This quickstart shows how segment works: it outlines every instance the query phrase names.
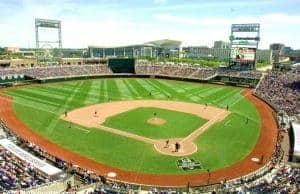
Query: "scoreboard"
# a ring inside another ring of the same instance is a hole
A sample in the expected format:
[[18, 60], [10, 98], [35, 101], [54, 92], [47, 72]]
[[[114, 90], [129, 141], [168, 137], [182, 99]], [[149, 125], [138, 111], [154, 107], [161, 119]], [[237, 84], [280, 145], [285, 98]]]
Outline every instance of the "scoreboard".
[[229, 66], [231, 67], [245, 69], [255, 69], [256, 53], [260, 39], [259, 32], [260, 34], [260, 24], [253, 23], [255, 24], [232, 24], [231, 29], [230, 42], [231, 44]]

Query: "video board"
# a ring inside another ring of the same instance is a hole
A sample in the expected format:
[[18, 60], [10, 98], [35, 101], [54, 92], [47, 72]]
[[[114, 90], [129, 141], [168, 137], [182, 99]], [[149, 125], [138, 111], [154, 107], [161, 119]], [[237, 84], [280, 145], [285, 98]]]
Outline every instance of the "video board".
[[254, 48], [249, 48], [237, 47], [233, 47], [231, 51], [231, 59], [233, 59], [233, 61], [240, 63], [250, 63], [255, 61], [255, 57], [256, 49]]

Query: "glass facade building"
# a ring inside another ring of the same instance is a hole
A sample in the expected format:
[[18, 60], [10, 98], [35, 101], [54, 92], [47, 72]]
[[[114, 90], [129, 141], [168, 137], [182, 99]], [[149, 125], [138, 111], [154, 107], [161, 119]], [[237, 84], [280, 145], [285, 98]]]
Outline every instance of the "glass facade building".
[[135, 58], [144, 57], [179, 57], [181, 41], [172, 40], [164, 39], [166, 40], [161, 40], [149, 42], [143, 44], [118, 47], [105, 47], [89, 46], [88, 49], [88, 53], [89, 57], [94, 58], [113, 58], [126, 57], [130, 58], [135, 57]]

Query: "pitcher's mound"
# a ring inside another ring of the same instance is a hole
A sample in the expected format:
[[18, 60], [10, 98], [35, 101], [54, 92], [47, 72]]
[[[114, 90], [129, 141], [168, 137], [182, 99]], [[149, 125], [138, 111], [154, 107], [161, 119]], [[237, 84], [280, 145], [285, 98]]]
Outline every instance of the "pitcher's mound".
[[166, 120], [165, 120], [161, 118], [156, 117], [152, 117], [148, 119], [147, 122], [147, 123], [155, 125], [162, 125], [166, 123]]

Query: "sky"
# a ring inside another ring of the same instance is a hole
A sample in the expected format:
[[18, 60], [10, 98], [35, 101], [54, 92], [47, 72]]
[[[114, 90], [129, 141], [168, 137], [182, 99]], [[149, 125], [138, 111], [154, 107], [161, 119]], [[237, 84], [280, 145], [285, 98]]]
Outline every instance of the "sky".
[[[282, 43], [295, 49], [300, 49], [300, 0], [0, 0], [0, 47], [12, 46], [19, 47], [35, 47], [35, 37], [34, 20], [37, 18], [61, 20], [62, 24], [62, 42], [64, 48], [85, 48], [90, 45], [97, 46], [119, 46], [133, 44], [137, 44], [160, 39], [170, 39], [181, 40], [184, 46], [212, 46], [215, 40], [229, 41], [231, 23], [261, 23], [261, 41], [258, 48], [265, 49], [272, 43]], [[56, 40], [57, 31], [41, 29], [39, 37], [43, 40]]]

